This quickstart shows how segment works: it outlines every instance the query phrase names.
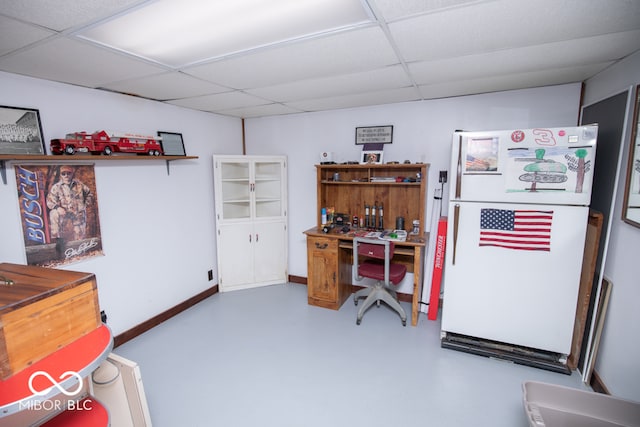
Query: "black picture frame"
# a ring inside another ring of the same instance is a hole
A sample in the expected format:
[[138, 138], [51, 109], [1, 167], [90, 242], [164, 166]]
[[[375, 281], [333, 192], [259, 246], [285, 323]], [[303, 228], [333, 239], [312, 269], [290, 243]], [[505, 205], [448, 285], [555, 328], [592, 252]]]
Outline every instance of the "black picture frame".
[[162, 138], [161, 143], [163, 149], [164, 155], [169, 156], [186, 156], [185, 148], [184, 146], [183, 137], [181, 133], [172, 132], [158, 131], [158, 136]]
[[355, 140], [355, 145], [378, 144], [391, 144], [393, 139], [393, 125], [386, 125], [384, 126], [376, 126], [356, 127]]
[[0, 154], [32, 155], [45, 155], [46, 151], [40, 118], [39, 110], [35, 109], [9, 106], [0, 106]]

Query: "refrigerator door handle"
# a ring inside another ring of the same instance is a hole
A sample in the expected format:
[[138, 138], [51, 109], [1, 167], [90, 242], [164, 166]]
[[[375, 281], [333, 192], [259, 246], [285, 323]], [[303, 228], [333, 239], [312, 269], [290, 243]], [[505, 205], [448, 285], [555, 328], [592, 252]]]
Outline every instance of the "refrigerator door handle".
[[461, 195], [461, 190], [462, 168], [462, 136], [460, 134], [458, 144], [458, 152], [456, 178], [455, 199], [460, 199]]
[[456, 204], [454, 207], [453, 233], [453, 240], [452, 245], [453, 243], [452, 258], [452, 265], [455, 265], [456, 257], [457, 242], [458, 234], [459, 223], [460, 211], [460, 204]]

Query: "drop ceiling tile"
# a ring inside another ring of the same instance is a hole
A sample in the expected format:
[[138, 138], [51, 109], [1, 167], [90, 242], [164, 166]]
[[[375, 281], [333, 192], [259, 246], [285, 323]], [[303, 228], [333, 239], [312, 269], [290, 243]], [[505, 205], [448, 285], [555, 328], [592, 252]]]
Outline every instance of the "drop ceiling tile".
[[186, 68], [184, 72], [220, 85], [240, 89], [265, 87], [299, 80], [351, 73], [373, 68], [379, 68], [399, 62], [381, 29], [377, 27], [370, 27], [288, 44], [218, 61], [203, 65]]
[[0, 56], [38, 41], [56, 34], [42, 28], [26, 24], [0, 15]]
[[267, 87], [246, 90], [247, 93], [280, 102], [296, 101], [308, 98], [319, 98], [337, 96], [344, 94], [353, 94], [395, 88], [400, 88], [410, 86], [411, 82], [402, 67], [398, 65], [374, 70], [323, 78], [304, 80]]
[[317, 111], [333, 109], [351, 108], [365, 106], [412, 101], [421, 99], [420, 95], [416, 89], [412, 87], [396, 89], [381, 91], [350, 95], [289, 102], [285, 104], [291, 107], [307, 111]]
[[390, 24], [389, 28], [403, 58], [409, 62], [445, 58], [539, 44], [629, 30], [640, 29], [640, 2], [618, 2], [615, 8], [611, 8], [611, 3], [597, 0], [567, 0], [560, 2], [553, 0], [542, 0], [534, 2], [516, 2], [507, 0], [482, 3], [474, 6], [451, 9], [442, 12], [424, 15]]
[[156, 74], [164, 70], [158, 67], [96, 47], [77, 41], [64, 38], [60, 38], [0, 59], [0, 70], [56, 81], [69, 83], [91, 87], [100, 87], [110, 82], [143, 76], [149, 74]]
[[603, 62], [622, 58], [640, 48], [640, 30], [625, 32], [545, 44], [515, 49], [502, 50], [478, 55], [472, 55], [433, 61], [425, 61], [407, 64], [409, 69], [417, 84], [422, 85], [450, 81], [465, 80], [533, 71], [543, 71], [547, 69], [558, 69], [582, 66], [586, 64]]
[[186, 75], [180, 72], [170, 72], [107, 84], [102, 87], [106, 89], [135, 95], [158, 100], [166, 100], [199, 96], [229, 91], [230, 89]]
[[[437, 12], [441, 10], [468, 4], [476, 4], [482, 2], [478, 0], [405, 0], [401, 1], [395, 0], [369, 0], [373, 7], [380, 12], [386, 21], [392, 21], [414, 15]], [[486, 1], [495, 1], [493, 0], [483, 0]]]
[[278, 103], [263, 105], [226, 110], [219, 110], [215, 113], [226, 115], [243, 118], [258, 117], [279, 115], [292, 114], [303, 112], [303, 111], [286, 106]]
[[[94, 46], [80, 35], [106, 21], [113, 11], [117, 15], [165, 1], [178, 4], [179, 0], [38, 0], [16, 1], [0, 0], [0, 70], [52, 80], [134, 94], [153, 99], [174, 99], [174, 104], [243, 117], [381, 104], [418, 99], [422, 96], [439, 97], [580, 81], [590, 77], [615, 60], [640, 49], [640, 0], [538, 0], [534, 2], [503, 0], [361, 0], [365, 7], [368, 2], [378, 18], [384, 17], [390, 21], [387, 32], [376, 23], [360, 24], [355, 28], [273, 45], [266, 40], [256, 48], [227, 55], [214, 61], [199, 63], [182, 70], [142, 60], [136, 61], [132, 56]], [[363, 7], [359, 0], [353, 0], [357, 7]], [[63, 30], [63, 35], [48, 29]], [[420, 85], [420, 92], [411, 83]], [[408, 70], [413, 76], [403, 75]]]
[[118, 12], [130, 6], [141, 3], [141, 0], [29, 0], [25, 1], [3, 1], [0, 5], [0, 13], [55, 30], [60, 31], [83, 24], [106, 15]]
[[196, 97], [172, 100], [167, 102], [175, 105], [206, 111], [211, 111], [230, 110], [244, 107], [264, 105], [271, 103], [269, 101], [252, 96], [239, 91], [229, 92]]
[[592, 75], [596, 74], [612, 64], [612, 61], [598, 64], [591, 64], [579, 67], [572, 67], [564, 69], [545, 70], [504, 75], [457, 81], [449, 81], [428, 85], [420, 85], [419, 89], [425, 99], [431, 99], [512, 90], [580, 82]]

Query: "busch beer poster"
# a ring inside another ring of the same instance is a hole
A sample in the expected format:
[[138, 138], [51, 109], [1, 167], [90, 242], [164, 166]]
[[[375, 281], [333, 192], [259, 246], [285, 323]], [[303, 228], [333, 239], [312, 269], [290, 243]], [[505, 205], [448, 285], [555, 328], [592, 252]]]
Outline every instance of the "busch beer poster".
[[27, 264], [49, 267], [55, 267], [72, 263], [96, 256], [102, 255], [102, 250], [94, 169], [93, 165], [62, 164], [64, 165], [15, 165], [18, 201], [25, 245]]

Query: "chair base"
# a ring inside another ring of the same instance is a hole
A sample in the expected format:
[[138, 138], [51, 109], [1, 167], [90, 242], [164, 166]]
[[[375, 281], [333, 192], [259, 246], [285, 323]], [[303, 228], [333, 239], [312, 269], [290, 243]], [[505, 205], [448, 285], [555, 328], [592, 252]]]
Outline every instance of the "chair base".
[[357, 307], [359, 298], [366, 298], [358, 310], [356, 323], [359, 325], [361, 322], [364, 314], [369, 307], [375, 303], [379, 306], [381, 301], [383, 301], [400, 315], [403, 326], [406, 326], [407, 315], [398, 301], [395, 291], [388, 288], [383, 285], [382, 282], [378, 282], [374, 286], [365, 288], [358, 291], [354, 294], [354, 303]]

